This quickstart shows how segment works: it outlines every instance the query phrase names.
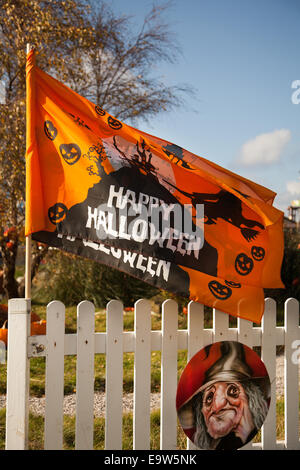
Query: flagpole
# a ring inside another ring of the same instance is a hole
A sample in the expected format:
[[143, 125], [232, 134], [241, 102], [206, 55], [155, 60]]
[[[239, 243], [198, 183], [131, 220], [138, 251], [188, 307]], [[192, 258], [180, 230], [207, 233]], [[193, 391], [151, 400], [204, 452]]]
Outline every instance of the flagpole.
[[[31, 269], [32, 247], [32, 241], [31, 234], [26, 237], [25, 246], [25, 298], [30, 300], [31, 296]], [[26, 48], [26, 54], [28, 54], [33, 47], [30, 43], [27, 43]], [[28, 128], [26, 131], [28, 132]]]

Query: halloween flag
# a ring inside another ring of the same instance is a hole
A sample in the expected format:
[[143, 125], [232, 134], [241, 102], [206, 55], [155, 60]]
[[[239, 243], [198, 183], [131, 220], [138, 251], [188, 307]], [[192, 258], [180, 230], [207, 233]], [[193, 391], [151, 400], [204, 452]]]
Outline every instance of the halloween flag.
[[176, 145], [140, 131], [122, 122], [39, 69], [35, 64], [34, 50], [28, 54], [26, 72], [27, 78], [26, 235], [32, 234], [33, 239], [118, 269], [157, 287], [219, 309], [230, 314], [259, 323], [263, 314], [264, 300], [263, 288], [283, 288], [280, 271], [283, 253], [283, 213], [271, 206], [276, 193], [227, 170]]

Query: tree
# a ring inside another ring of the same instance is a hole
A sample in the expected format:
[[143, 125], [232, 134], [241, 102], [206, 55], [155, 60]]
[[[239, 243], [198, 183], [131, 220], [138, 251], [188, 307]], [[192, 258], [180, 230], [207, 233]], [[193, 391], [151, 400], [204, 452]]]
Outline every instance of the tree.
[[150, 285], [145, 284], [142, 280], [132, 278], [124, 273], [84, 258], [71, 254], [65, 253], [63, 254], [57, 250], [53, 250], [45, 257], [45, 265], [36, 278], [34, 282], [35, 286], [35, 299], [47, 302], [56, 299], [61, 301], [66, 305], [72, 305], [77, 304], [84, 299], [92, 301], [96, 307], [104, 308], [109, 300], [114, 299], [120, 299], [124, 304], [124, 306], [132, 306], [135, 301], [142, 297], [149, 298], [158, 293], [158, 289]]
[[266, 289], [265, 294], [275, 299], [279, 303], [283, 305], [286, 299], [292, 297], [300, 300], [300, 233], [298, 229], [294, 229], [284, 228], [284, 254], [281, 271], [281, 278], [285, 288], [281, 289]]
[[[24, 282], [20, 284], [15, 280], [15, 267], [18, 248], [23, 241], [25, 198], [25, 63], [26, 42], [33, 44], [38, 52], [37, 60], [40, 67], [71, 86], [77, 92], [98, 104], [112, 114], [122, 119], [148, 118], [181, 102], [181, 93], [189, 91], [187, 86], [168, 87], [161, 80], [153, 78], [149, 72], [152, 65], [164, 61], [172, 62], [176, 56], [177, 49], [173, 42], [169, 29], [162, 21], [162, 15], [167, 6], [154, 7], [146, 17], [140, 32], [135, 35], [130, 31], [130, 18], [116, 16], [104, 2], [96, 2], [85, 0], [2, 0], [0, 14], [0, 81], [2, 90], [0, 124], [0, 138], [1, 142], [0, 157], [0, 253], [3, 265], [3, 288], [8, 298], [24, 295]], [[31, 278], [33, 278], [46, 249], [34, 246]]]
[[[129, 120], [134, 121], [138, 118], [148, 120], [163, 110], [170, 111], [173, 107], [182, 105], [182, 94], [191, 93], [192, 89], [187, 85], [167, 86], [162, 79], [155, 77], [151, 71], [161, 63], [173, 63], [180, 53], [176, 40], [169, 27], [163, 21], [163, 14], [167, 11], [169, 4], [154, 6], [146, 16], [140, 29], [136, 34], [132, 33], [131, 18], [127, 16], [117, 17], [106, 4], [92, 1], [91, 5], [92, 19], [88, 13], [89, 28], [92, 33], [93, 47], [89, 49], [81, 61], [79, 56], [76, 64], [87, 72], [87, 79], [80, 80], [80, 70], [76, 70], [73, 86], [78, 93], [95, 102], [115, 116], [122, 120]], [[73, 78], [71, 72], [68, 77]]]
[[[18, 297], [18, 284], [15, 278], [15, 267], [17, 251], [21, 240], [24, 223], [25, 164], [24, 160], [25, 150], [25, 75], [26, 43], [30, 42], [35, 45], [39, 53], [39, 63], [45, 69], [50, 69], [59, 74], [64, 70], [64, 57], [71, 53], [74, 48], [79, 49], [87, 46], [91, 35], [84, 22], [85, 7], [83, 3], [67, 0], [62, 2], [58, 0], [48, 1], [26, 0], [6, 0], [1, 2], [0, 19], [0, 77], [2, 88], [0, 125], [0, 138], [1, 142], [0, 157], [0, 174], [1, 178], [0, 201], [1, 220], [0, 225], [0, 252], [3, 264], [3, 287], [8, 297]], [[36, 259], [34, 259], [32, 276], [37, 266]], [[7, 229], [9, 232], [9, 239], [7, 239]]]

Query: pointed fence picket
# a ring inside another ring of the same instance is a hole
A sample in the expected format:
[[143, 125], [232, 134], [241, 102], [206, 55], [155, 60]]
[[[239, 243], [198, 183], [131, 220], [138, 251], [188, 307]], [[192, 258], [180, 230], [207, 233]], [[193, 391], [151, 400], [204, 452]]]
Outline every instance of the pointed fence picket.
[[95, 348], [94, 344], [95, 312], [94, 305], [89, 302], [81, 302], [77, 308], [77, 352], [76, 385], [76, 402], [77, 406], [76, 419], [76, 437], [75, 446], [76, 450], [93, 450], [93, 429], [94, 407], [94, 352]]
[[[133, 447], [137, 450], [150, 450], [150, 408], [151, 386], [151, 305], [149, 301], [143, 300], [139, 300], [136, 304], [135, 327], [135, 351], [134, 374], [134, 398], [133, 421]], [[143, 380], [139, 380], [139, 377], [143, 377]]]
[[123, 384], [123, 311], [122, 304], [115, 300], [111, 300], [107, 307], [107, 317], [106, 364], [106, 403], [105, 426], [105, 448], [108, 450], [118, 450], [122, 449], [122, 406]]
[[[188, 306], [187, 330], [178, 329], [178, 305], [172, 300], [165, 301], [162, 306], [162, 330], [151, 331], [151, 310], [149, 301], [139, 300], [135, 305], [134, 331], [123, 331], [123, 305], [115, 299], [107, 304], [106, 333], [94, 332], [94, 306], [85, 300], [77, 306], [77, 334], [65, 334], [65, 307], [61, 302], [53, 301], [47, 306], [47, 335], [30, 336], [30, 300], [13, 299], [9, 301], [9, 325], [7, 387], [6, 449], [26, 449], [28, 445], [29, 363], [32, 357], [46, 357], [46, 394], [44, 449], [63, 449], [64, 356], [77, 355], [76, 396], [77, 403], [75, 449], [93, 449], [94, 403], [94, 354], [106, 354], [105, 448], [112, 450], [122, 449], [123, 353], [134, 352], [134, 384], [133, 449], [150, 449], [150, 443], [151, 351], [161, 351], [161, 373], [160, 448], [170, 450], [177, 448], [177, 416], [175, 403], [178, 377], [177, 362], [179, 350], [187, 350], [187, 360], [205, 346], [217, 341], [238, 341], [252, 347], [260, 347], [262, 359], [266, 366], [272, 383], [270, 408], [262, 430], [260, 443], [249, 443], [242, 449], [300, 449], [298, 412], [299, 396], [299, 370], [300, 348], [299, 303], [294, 299], [288, 299], [285, 304], [284, 326], [276, 326], [276, 303], [271, 299], [266, 299], [266, 307], [261, 326], [255, 326], [249, 321], [238, 319], [236, 328], [229, 327], [229, 316], [217, 310], [213, 310], [213, 328], [204, 328], [204, 306], [191, 301]], [[276, 346], [284, 346], [285, 374], [284, 380], [285, 426], [285, 439], [281, 442], [276, 441]], [[195, 449], [194, 444], [187, 439], [187, 449]]]
[[47, 338], [46, 361], [45, 392], [45, 422], [44, 445], [46, 450], [58, 450], [62, 448], [63, 442], [63, 410], [64, 388], [64, 344], [65, 322], [65, 307], [61, 302], [53, 301], [48, 305], [47, 312]]

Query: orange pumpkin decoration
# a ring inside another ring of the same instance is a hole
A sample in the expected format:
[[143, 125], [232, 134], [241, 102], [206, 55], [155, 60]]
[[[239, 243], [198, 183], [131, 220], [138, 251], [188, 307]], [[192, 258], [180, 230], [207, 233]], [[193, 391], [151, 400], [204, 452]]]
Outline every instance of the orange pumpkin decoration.
[[8, 329], [6, 328], [7, 320], [6, 320], [3, 325], [1, 329], [0, 330], [0, 341], [3, 341], [7, 347], [7, 345]]
[[31, 322], [31, 336], [36, 335], [45, 335], [46, 333], [46, 320], [42, 320], [38, 321], [35, 321]]
[[[8, 315], [8, 306], [4, 304], [0, 304], [0, 314]], [[39, 321], [41, 320], [40, 316], [35, 313], [36, 312], [31, 312], [31, 322], [35, 321]]]
[[16, 232], [16, 227], [11, 227], [7, 229], [6, 229], [3, 234], [5, 236], [3, 237], [7, 237], [11, 234]]
[[31, 313], [31, 322], [37, 322], [41, 321], [41, 318], [36, 313], [32, 312]]
[[126, 307], [125, 306], [124, 311], [129, 312], [130, 311], [134, 311], [134, 307]]
[[9, 313], [8, 312], [8, 306], [4, 304], [0, 304], [0, 313], [5, 314]]
[[6, 247], [10, 250], [12, 250], [12, 249], [14, 246], [14, 242], [12, 241], [10, 241], [6, 243]]
[[[31, 312], [31, 335], [45, 335], [46, 333], [46, 321], [40, 319], [39, 315], [33, 312]], [[0, 328], [0, 341], [3, 341], [7, 346], [8, 330], [6, 326], [7, 324], [7, 319], [3, 324], [2, 328]], [[5, 304], [0, 304], [0, 312], [7, 313], [8, 308]]]

